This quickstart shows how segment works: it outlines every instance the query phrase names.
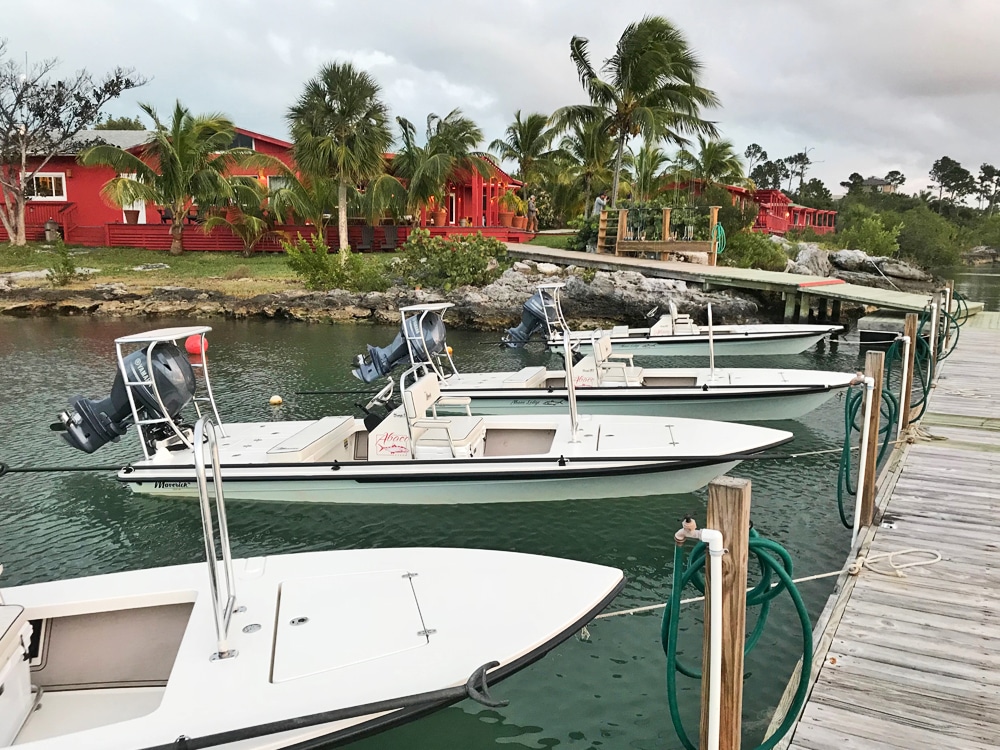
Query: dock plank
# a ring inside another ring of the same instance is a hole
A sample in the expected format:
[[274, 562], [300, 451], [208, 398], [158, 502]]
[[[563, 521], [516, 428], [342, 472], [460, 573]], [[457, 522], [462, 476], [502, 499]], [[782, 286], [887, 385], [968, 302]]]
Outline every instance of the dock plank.
[[[883, 555], [913, 548], [941, 553], [941, 561], [903, 570], [903, 577], [865, 569], [828, 605], [838, 612], [818, 639], [824, 648], [816, 656], [823, 662], [793, 734], [777, 747], [803, 750], [925, 748], [967, 748], [974, 750], [1000, 747], [1000, 611], [1000, 399], [994, 399], [996, 374], [1000, 367], [1000, 315], [984, 313], [987, 325], [964, 328], [958, 347], [942, 365], [921, 426], [943, 440], [922, 441], [906, 447], [902, 468], [888, 478], [889, 486], [881, 487], [883, 524], [864, 537], [862, 553], [880, 571], [892, 573]], [[908, 562], [920, 556], [897, 555], [897, 562]]]

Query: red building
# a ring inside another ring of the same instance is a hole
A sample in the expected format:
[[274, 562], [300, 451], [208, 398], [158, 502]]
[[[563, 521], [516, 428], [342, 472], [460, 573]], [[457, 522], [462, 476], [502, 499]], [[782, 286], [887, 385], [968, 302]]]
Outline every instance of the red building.
[[[756, 203], [759, 211], [752, 227], [753, 232], [783, 235], [789, 231], [809, 229], [820, 235], [834, 232], [837, 211], [812, 208], [795, 204], [782, 191], [774, 189], [750, 190], [741, 186], [724, 185], [725, 189], [731, 194], [733, 205]], [[675, 189], [690, 191], [695, 195], [700, 195], [703, 188], [701, 179], [687, 182], [669, 185], [663, 188], [664, 192]]]
[[[117, 174], [109, 167], [86, 167], [76, 163], [76, 150], [54, 156], [44, 168], [32, 178], [24, 217], [27, 240], [44, 240], [46, 222], [54, 220], [67, 243], [91, 246], [116, 246], [166, 249], [170, 247], [169, 220], [158, 206], [141, 203], [121, 208], [111, 205], [101, 194], [102, 187]], [[464, 234], [479, 231], [506, 241], [523, 241], [531, 236], [502, 222], [499, 198], [506, 192], [520, 188], [522, 184], [491, 162], [492, 175], [488, 180], [475, 172], [449, 184], [445, 194], [446, 215], [441, 226], [434, 226], [425, 209], [418, 218], [421, 225], [427, 225], [434, 234]], [[242, 242], [223, 227], [207, 233], [187, 217], [181, 218], [189, 224], [184, 230], [184, 246], [190, 250], [243, 250]], [[275, 157], [294, 169], [292, 143], [238, 127], [234, 145], [248, 148]], [[82, 131], [77, 139], [81, 142], [100, 140], [123, 149], [136, 151], [150, 138], [150, 131], [94, 131]], [[351, 247], [368, 250], [379, 249], [388, 244], [386, 235], [377, 233], [374, 240], [366, 239], [361, 225], [352, 220], [349, 230]], [[271, 187], [282, 178], [277, 169], [249, 170], [236, 168], [235, 174], [254, 176]], [[254, 246], [259, 250], [281, 250], [279, 238], [269, 236]], [[284, 226], [277, 228], [293, 235], [297, 232], [312, 235], [316, 228]], [[328, 245], [337, 246], [337, 226], [326, 229]], [[413, 227], [407, 226], [397, 230], [398, 241], [402, 242]], [[7, 241], [6, 230], [0, 224], [0, 241]]]

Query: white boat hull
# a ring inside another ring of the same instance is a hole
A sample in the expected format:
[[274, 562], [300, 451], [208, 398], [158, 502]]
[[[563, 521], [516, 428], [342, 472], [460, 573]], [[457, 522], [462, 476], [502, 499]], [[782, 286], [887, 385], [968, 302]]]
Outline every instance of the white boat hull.
[[[344, 460], [343, 455], [353, 455], [352, 439], [372, 442], [359, 419], [355, 421], [355, 436], [337, 440], [332, 453], [316, 454], [310, 460], [290, 459], [275, 449], [314, 428], [319, 422], [236, 423], [225, 425], [225, 435], [219, 438], [220, 462], [227, 498], [241, 500], [386, 504], [455, 504], [589, 499], [689, 493], [734, 467], [740, 459], [791, 440], [790, 432], [756, 426], [674, 418], [580, 415], [579, 428], [573, 438], [568, 416], [521, 415], [480, 418], [486, 423], [484, 454], [460, 459], [442, 455], [430, 458], [411, 458], [404, 427], [392, 431], [403, 453], [396, 457], [379, 456], [376, 449], [366, 460]], [[176, 497], [194, 497], [198, 489], [189, 451], [160, 451], [148, 460], [134, 462], [117, 476], [135, 492]]]
[[[717, 389], [663, 388], [640, 386], [597, 388], [576, 388], [576, 398], [580, 411], [585, 414], [696, 418], [730, 422], [794, 420], [802, 417], [820, 406], [845, 388], [845, 384], [827, 387], [775, 388], [721, 388]], [[447, 386], [442, 390], [446, 395], [472, 398], [472, 413], [487, 415], [565, 413], [567, 401], [565, 389], [552, 389], [541, 394], [535, 389], [477, 389]], [[448, 413], [448, 408], [442, 408], [442, 413]]]
[[[23, 606], [18, 628], [28, 619], [44, 628], [41, 651], [32, 662], [31, 684], [44, 687], [35, 707], [23, 701], [15, 718], [15, 745], [26, 750], [122, 750], [173, 745], [182, 735], [195, 742], [213, 735], [228, 750], [282, 748], [318, 738], [336, 744], [398, 724], [461, 699], [461, 695], [442, 696], [434, 691], [461, 686], [484, 664], [499, 662], [486, 676], [490, 685], [526, 666], [576, 632], [615, 597], [625, 583], [621, 570], [585, 563], [509, 552], [415, 548], [304, 553], [234, 561], [236, 608], [228, 633], [233, 658], [211, 658], [218, 646], [205, 564], [192, 564], [6, 588], [0, 614]], [[10, 660], [29, 680], [17, 637], [6, 637]]]
[[[713, 331], [712, 344], [715, 354], [722, 356], [776, 356], [798, 354], [808, 349], [830, 334], [842, 330], [841, 326], [776, 325], [752, 325], [717, 328]], [[611, 342], [615, 352], [662, 356], [707, 356], [710, 350], [708, 330], [694, 334], [673, 334], [665, 336], [650, 336], [645, 329], [630, 329], [630, 335], [611, 335]], [[585, 331], [570, 332], [571, 340], [585, 351], [590, 351], [593, 332]], [[563, 339], [561, 334], [548, 338], [547, 346], [556, 351], [562, 351]]]
[[[387, 476], [380, 478], [367, 470], [362, 478], [351, 479], [342, 467], [343, 477], [329, 479], [330, 467], [277, 467], [269, 471], [223, 467], [222, 474], [227, 498], [247, 501], [374, 504], [470, 504], [601, 499], [656, 495], [683, 494], [694, 492], [738, 465], [741, 461], [731, 460], [700, 465], [693, 462], [681, 466], [670, 462], [639, 462], [574, 465], [545, 470], [537, 464], [499, 465], [474, 472], [461, 472], [453, 466], [438, 466], [435, 471], [421, 472], [428, 478], [418, 478], [408, 471], [403, 475], [388, 475], [396, 467], [384, 466]], [[135, 467], [133, 471], [118, 477], [135, 492], [166, 497], [194, 498], [198, 491], [192, 472], [185, 469], [161, 470]]]

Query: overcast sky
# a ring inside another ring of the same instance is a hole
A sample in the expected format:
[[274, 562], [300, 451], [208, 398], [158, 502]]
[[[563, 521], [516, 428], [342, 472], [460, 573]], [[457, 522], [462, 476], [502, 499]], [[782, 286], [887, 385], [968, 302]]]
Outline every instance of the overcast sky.
[[83, 67], [100, 75], [119, 65], [132, 67], [152, 80], [111, 105], [112, 114], [137, 115], [136, 101], [149, 102], [166, 116], [177, 98], [195, 113], [223, 112], [248, 130], [287, 138], [284, 114], [309, 78], [326, 62], [346, 59], [370, 71], [381, 84], [392, 113], [422, 123], [429, 112], [444, 114], [458, 106], [479, 123], [489, 141], [501, 135], [517, 109], [549, 113], [559, 106], [585, 101], [567, 50], [572, 35], [588, 37], [595, 64], [607, 59], [625, 26], [652, 11], [666, 16], [682, 30], [704, 65], [702, 85], [717, 92], [723, 107], [707, 114], [740, 152], [756, 141], [775, 159], [806, 149], [815, 163], [807, 177], [820, 177], [834, 194], [852, 171], [881, 177], [894, 168], [906, 174], [905, 193], [924, 188], [932, 161], [947, 154], [976, 174], [982, 163], [1000, 164], [996, 122], [1000, 113], [1000, 0], [690, 0], [684, 3], [580, 0], [425, 0], [411, 3], [398, 0], [48, 0], [30, 3], [1, 0], [7, 8], [0, 28], [11, 56], [31, 62], [56, 56], [63, 74]]

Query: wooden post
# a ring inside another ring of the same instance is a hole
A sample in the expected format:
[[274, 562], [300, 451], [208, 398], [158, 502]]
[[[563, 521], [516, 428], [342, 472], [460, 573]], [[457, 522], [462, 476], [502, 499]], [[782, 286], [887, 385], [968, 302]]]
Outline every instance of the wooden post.
[[618, 243], [625, 239], [626, 234], [628, 210], [626, 209], [618, 209], [618, 223], [616, 248]]
[[715, 235], [715, 228], [718, 222], [718, 213], [721, 207], [719, 206], [710, 206], [709, 224], [710, 242], [709, 266], [717, 266], [717, 241]]
[[902, 417], [901, 423], [904, 429], [908, 426], [910, 419], [912, 386], [914, 374], [915, 358], [917, 347], [917, 334], [918, 316], [914, 313], [908, 313], [905, 318], [903, 335], [909, 337], [910, 345], [906, 365], [907, 377], [901, 388], [903, 397], [900, 406]]
[[[720, 737], [720, 747], [729, 750], [740, 750], [744, 660], [743, 652], [746, 628], [746, 597], [751, 497], [751, 480], [724, 476], [712, 481], [709, 485], [708, 507], [705, 528], [715, 529], [721, 532], [726, 553], [722, 559], [723, 581], [722, 629], [723, 633]], [[701, 750], [706, 750], [708, 736], [709, 652], [710, 604], [706, 596], [704, 630], [701, 729]], [[706, 574], [706, 593], [711, 588]]]
[[[841, 319], [841, 299], [834, 299], [832, 305], [832, 310], [831, 315], [833, 321], [839, 323]], [[837, 334], [835, 333], [832, 335], [837, 336]]]
[[784, 323], [794, 323], [798, 305], [798, 293], [791, 291], [785, 291], [785, 304], [783, 320]]
[[881, 351], [870, 351], [866, 353], [865, 368], [865, 376], [873, 378], [874, 384], [870, 413], [863, 415], [868, 423], [870, 436], [867, 454], [862, 498], [860, 526], [870, 526], [874, 519], [874, 504], [876, 492], [875, 481], [877, 473], [877, 468], [876, 464], [879, 444], [879, 437], [881, 398], [883, 383], [883, 372], [885, 353]]
[[826, 322], [828, 319], [828, 300], [824, 297], [820, 297], [817, 301], [817, 305], [818, 311], [817, 318], [819, 322]]
[[671, 211], [670, 207], [662, 209], [662, 224], [663, 228], [662, 233], [662, 241], [670, 241], [671, 237], [670, 231]]
[[803, 292], [800, 294], [799, 309], [796, 322], [803, 323], [808, 322], [811, 302], [811, 296]]

